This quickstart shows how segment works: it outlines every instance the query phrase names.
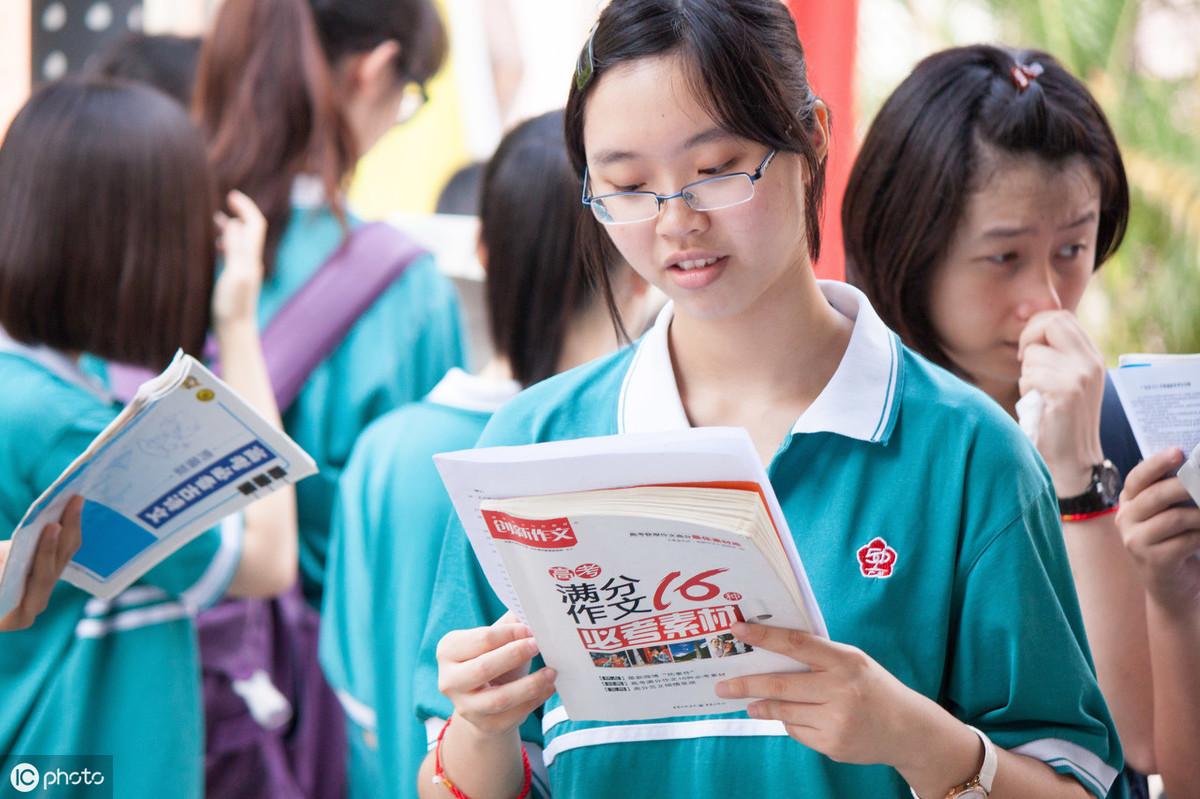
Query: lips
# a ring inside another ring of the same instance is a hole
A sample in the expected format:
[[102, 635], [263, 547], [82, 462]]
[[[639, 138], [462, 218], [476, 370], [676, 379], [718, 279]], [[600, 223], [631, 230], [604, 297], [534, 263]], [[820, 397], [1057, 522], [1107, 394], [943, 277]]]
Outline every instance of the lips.
[[691, 290], [701, 289], [711, 284], [719, 278], [728, 263], [728, 256], [711, 256], [703, 258], [690, 258], [679, 261], [668, 266], [667, 273], [676, 286], [682, 289]]
[[673, 265], [673, 268], [677, 268], [686, 271], [702, 268], [713, 264], [720, 260], [718, 257], [709, 257], [711, 258], [687, 260], [681, 261]]

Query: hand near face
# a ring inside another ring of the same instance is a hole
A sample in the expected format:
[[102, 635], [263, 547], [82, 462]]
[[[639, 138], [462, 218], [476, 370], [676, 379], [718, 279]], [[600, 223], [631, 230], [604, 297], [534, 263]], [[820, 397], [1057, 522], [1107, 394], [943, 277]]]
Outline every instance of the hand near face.
[[1037, 442], [1038, 449], [1050, 469], [1058, 496], [1069, 497], [1082, 493], [1089, 485], [1092, 466], [1104, 460], [1099, 435], [1101, 408], [1105, 383], [1105, 372], [1102, 357], [1073, 314], [1063, 309], [1037, 313], [1029, 320], [1020, 337], [1018, 355], [1021, 366], [1019, 389], [1022, 397], [1035, 389], [1043, 395], [1044, 407]]
[[810, 666], [808, 673], [763, 674], [727, 680], [717, 685], [717, 695], [726, 698], [759, 698], [746, 710], [752, 718], [781, 720], [792, 738], [841, 763], [897, 765], [910, 757], [904, 744], [912, 738], [913, 720], [921, 714], [928, 700], [903, 684], [862, 650], [799, 631], [756, 624], [737, 624], [732, 631], [740, 641], [793, 658]]
[[263, 250], [267, 227], [265, 218], [252, 200], [242, 192], [232, 191], [226, 199], [233, 215], [218, 214], [219, 248], [224, 257], [224, 267], [214, 289], [213, 304], [214, 321], [219, 325], [246, 322], [254, 323], [263, 274]]
[[1189, 613], [1200, 612], [1200, 512], [1179, 479], [1173, 475], [1183, 462], [1183, 453], [1177, 449], [1168, 449], [1154, 455], [1131, 470], [1125, 482], [1116, 521], [1127, 548], [1137, 565], [1148, 592], [1164, 609]]

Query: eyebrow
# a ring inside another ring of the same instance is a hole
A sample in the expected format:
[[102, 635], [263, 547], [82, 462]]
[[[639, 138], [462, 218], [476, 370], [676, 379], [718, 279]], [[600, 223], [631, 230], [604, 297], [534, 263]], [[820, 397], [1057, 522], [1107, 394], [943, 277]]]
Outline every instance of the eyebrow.
[[[690, 137], [680, 148], [686, 150], [715, 141], [732, 138], [732, 134], [722, 128], [715, 126]], [[594, 158], [597, 166], [606, 166], [625, 161], [634, 160], [640, 157], [636, 152], [625, 150], [608, 149], [599, 151]]]
[[[982, 238], [1011, 238], [1027, 234], [1033, 232], [1034, 228], [1030, 227], [1011, 228], [1001, 227], [989, 229], [982, 234]], [[1095, 211], [1089, 211], [1074, 221], [1059, 228], [1060, 231], [1069, 230], [1094, 221], [1096, 217]]]

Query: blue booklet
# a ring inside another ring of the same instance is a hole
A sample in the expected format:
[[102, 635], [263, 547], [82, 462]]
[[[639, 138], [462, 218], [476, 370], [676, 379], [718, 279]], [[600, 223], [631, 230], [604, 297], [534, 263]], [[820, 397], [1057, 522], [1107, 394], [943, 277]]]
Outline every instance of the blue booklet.
[[144, 384], [122, 412], [29, 508], [12, 537], [12, 546], [0, 583], [0, 617], [15, 607], [24, 591], [24, 583], [44, 525], [58, 520], [69, 497], [82, 495], [82, 545], [62, 575], [65, 580], [102, 599], [111, 599], [168, 556], [205, 530], [271, 492], [317, 472], [315, 462], [297, 444], [261, 416], [201, 363], [181, 351], [162, 374]]

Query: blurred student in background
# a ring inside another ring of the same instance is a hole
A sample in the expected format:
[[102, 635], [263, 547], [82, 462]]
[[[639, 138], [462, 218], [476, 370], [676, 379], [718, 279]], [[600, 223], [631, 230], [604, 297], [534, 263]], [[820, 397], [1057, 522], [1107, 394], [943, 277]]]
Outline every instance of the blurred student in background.
[[[290, 596], [268, 607], [219, 607], [202, 620], [209, 732], [209, 791], [212, 796], [237, 796], [252, 781], [257, 792], [337, 797], [345, 786], [343, 712], [322, 678], [316, 656], [317, 623], [336, 485], [355, 441], [367, 424], [391, 409], [419, 399], [464, 358], [457, 297], [431, 258], [390, 225], [364, 223], [348, 209], [343, 191], [358, 161], [389, 129], [417, 114], [426, 99], [425, 84], [441, 65], [446, 51], [446, 34], [430, 0], [228, 0], [222, 4], [201, 53], [193, 105], [220, 188], [243, 190], [259, 204], [267, 220], [266, 276], [257, 313], [273, 375], [278, 364], [300, 379], [293, 396], [280, 396], [285, 430], [316, 459], [320, 472], [297, 489], [301, 586], [307, 606], [294, 607]], [[263, 708], [280, 704], [275, 689], [292, 705], [290, 724], [259, 724]], [[267, 672], [274, 688], [248, 693], [238, 688], [250, 670]], [[274, 646], [269, 660], [254, 640], [268, 626]], [[263, 661], [247, 669], [248, 657]], [[274, 351], [277, 339], [288, 355]], [[315, 353], [317, 360], [293, 364]]]
[[[265, 222], [249, 198], [232, 192], [219, 232], [225, 267], [214, 288], [218, 207], [202, 139], [177, 103], [146, 87], [97, 80], [50, 84], [32, 97], [14, 121], [0, 149], [0, 413], [0, 529], [13, 530], [26, 509], [118, 413], [120, 404], [78, 364], [85, 356], [160, 369], [179, 347], [197, 353], [211, 325], [228, 382], [265, 417], [279, 422], [254, 319], [261, 279]], [[113, 601], [98, 600], [65, 583], [54, 588], [45, 611], [28, 630], [6, 634], [0, 650], [0, 751], [7, 753], [110, 754], [122, 797], [202, 797], [202, 724], [194, 614], [223, 596], [270, 597], [289, 589], [297, 575], [295, 492], [285, 487], [182, 548]]]
[[[561, 110], [524, 122], [507, 135], [484, 170], [480, 205], [481, 228], [477, 254], [486, 271], [486, 308], [494, 356], [476, 376], [455, 368], [420, 402], [395, 411], [376, 422], [361, 436], [341, 481], [330, 553], [321, 635], [321, 662], [346, 709], [350, 731], [352, 797], [407, 795], [426, 751], [426, 731], [414, 714], [412, 684], [445, 529], [453, 509], [432, 461], [433, 454], [472, 447], [493, 412], [528, 385], [612, 351], [619, 343], [601, 295], [591, 287], [580, 262], [575, 233], [583, 208], [578, 201], [579, 186], [566, 154]], [[637, 326], [646, 286], [615, 254], [607, 268], [625, 319]]]
[[[258, 319], [265, 326], [361, 223], [346, 206], [343, 189], [358, 159], [393, 126], [409, 119], [424, 103], [425, 84], [443, 62], [446, 46], [445, 31], [428, 0], [230, 0], [222, 5], [202, 51], [194, 103], [220, 187], [244, 191], [260, 205], [267, 220], [267, 271]], [[283, 418], [288, 433], [316, 459], [321, 472], [298, 489], [301, 538], [301, 578], [306, 599], [319, 607], [330, 519], [337, 480], [358, 434], [376, 417], [399, 405], [421, 398], [463, 357], [458, 308], [451, 284], [439, 274], [432, 258], [422, 258], [379, 295], [326, 360], [313, 371]]]

